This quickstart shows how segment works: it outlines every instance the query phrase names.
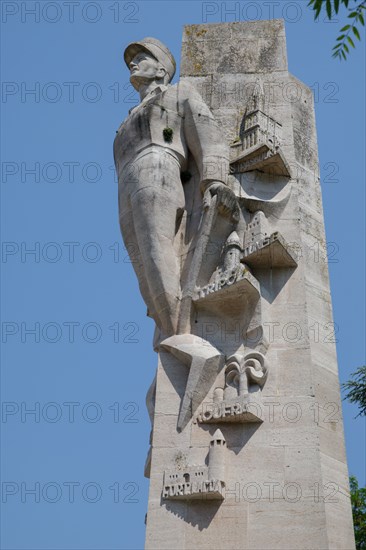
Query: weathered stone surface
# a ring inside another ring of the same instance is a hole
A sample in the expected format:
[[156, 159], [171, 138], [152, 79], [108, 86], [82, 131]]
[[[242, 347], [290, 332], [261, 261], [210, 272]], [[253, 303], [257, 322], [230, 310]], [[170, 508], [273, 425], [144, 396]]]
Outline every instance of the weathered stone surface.
[[[237, 75], [239, 73], [267, 73], [275, 71], [287, 71], [287, 62], [285, 36], [282, 21], [278, 20], [270, 21], [260, 21], [245, 23], [234, 23], [226, 24], [225, 28], [220, 24], [192, 25], [186, 26], [184, 30], [182, 52], [182, 62], [181, 75], [187, 75], [200, 76], [220, 73]], [[227, 47], [223, 48], [224, 43]]]
[[[147, 518], [146, 549], [178, 548], [287, 550], [353, 550], [354, 543], [335, 348], [336, 328], [333, 324], [320, 187], [314, 109], [311, 90], [288, 73], [285, 36], [282, 20], [186, 26], [183, 35], [180, 83], [168, 86], [174, 64], [164, 44], [149, 50], [151, 39], [145, 39], [146, 50], [131, 45], [131, 79], [143, 99], [122, 125], [115, 142], [115, 156], [119, 176], [121, 228], [126, 244], [132, 243], [134, 266], [147, 307], [158, 328], [154, 343], [159, 356], [156, 383], [149, 392], [148, 403], [152, 424], [149, 501]], [[153, 59], [137, 53], [152, 52]]]

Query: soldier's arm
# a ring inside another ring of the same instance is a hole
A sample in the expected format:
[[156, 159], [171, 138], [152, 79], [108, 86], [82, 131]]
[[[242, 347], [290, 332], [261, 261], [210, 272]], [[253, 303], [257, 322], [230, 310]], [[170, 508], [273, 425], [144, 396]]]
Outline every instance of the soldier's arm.
[[186, 96], [183, 101], [184, 113], [184, 132], [186, 143], [196, 162], [200, 176], [200, 187], [204, 196], [203, 203], [204, 208], [208, 207], [212, 196], [217, 194], [219, 207], [223, 214], [232, 217], [236, 222], [239, 215], [238, 205], [235, 196], [227, 186], [229, 171], [229, 150], [225, 135], [200, 95], [191, 85], [184, 83], [183, 92]]
[[196, 162], [200, 176], [201, 188], [203, 192], [214, 182], [220, 182], [226, 185], [229, 172], [229, 152], [225, 137], [223, 133], [210, 110], [194, 87], [185, 82], [182, 87], [183, 97], [184, 121], [184, 132], [186, 143]]

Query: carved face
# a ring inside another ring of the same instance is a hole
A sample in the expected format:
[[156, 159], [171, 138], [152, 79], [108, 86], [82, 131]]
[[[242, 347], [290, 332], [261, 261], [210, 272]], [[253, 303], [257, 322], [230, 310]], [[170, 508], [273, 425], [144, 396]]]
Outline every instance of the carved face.
[[130, 81], [136, 90], [138, 90], [142, 84], [148, 84], [150, 81], [163, 79], [166, 72], [159, 62], [151, 55], [145, 52], [139, 52], [132, 60], [129, 64], [130, 72]]

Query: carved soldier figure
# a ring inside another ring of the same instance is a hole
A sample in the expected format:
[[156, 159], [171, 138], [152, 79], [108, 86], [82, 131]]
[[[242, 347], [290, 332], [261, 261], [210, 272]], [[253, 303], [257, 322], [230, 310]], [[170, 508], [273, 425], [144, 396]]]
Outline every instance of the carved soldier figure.
[[141, 103], [130, 111], [129, 115], [119, 128], [114, 143], [114, 155], [119, 184], [119, 211], [121, 232], [138, 279], [141, 293], [148, 308], [149, 315], [154, 319], [163, 336], [167, 337], [178, 333], [178, 321], [182, 293], [180, 281], [181, 274], [178, 255], [174, 246], [174, 240], [179, 222], [186, 207], [184, 191], [181, 176], [187, 168], [188, 155], [192, 155], [198, 170], [204, 208], [208, 208], [212, 196], [217, 195], [217, 205], [224, 215], [232, 215], [235, 210], [235, 199], [227, 184], [229, 169], [229, 150], [222, 133], [211, 112], [195, 88], [186, 82], [170, 85], [176, 66], [174, 58], [166, 46], [154, 38], [146, 38], [138, 42], [129, 44], [124, 53], [124, 59], [130, 71], [130, 81], [140, 95]]

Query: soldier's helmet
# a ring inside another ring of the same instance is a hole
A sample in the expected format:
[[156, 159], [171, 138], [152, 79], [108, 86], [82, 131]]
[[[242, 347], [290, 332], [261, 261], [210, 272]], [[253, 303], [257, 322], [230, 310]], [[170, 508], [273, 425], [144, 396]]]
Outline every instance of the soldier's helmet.
[[151, 55], [164, 66], [169, 76], [169, 81], [171, 81], [175, 73], [176, 67], [175, 59], [170, 51], [163, 43], [156, 39], [151, 37], [146, 37], [140, 41], [131, 43], [127, 46], [124, 52], [124, 59], [128, 68], [130, 63], [137, 54], [142, 51], [149, 53]]

